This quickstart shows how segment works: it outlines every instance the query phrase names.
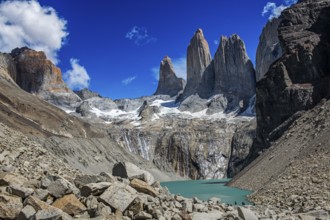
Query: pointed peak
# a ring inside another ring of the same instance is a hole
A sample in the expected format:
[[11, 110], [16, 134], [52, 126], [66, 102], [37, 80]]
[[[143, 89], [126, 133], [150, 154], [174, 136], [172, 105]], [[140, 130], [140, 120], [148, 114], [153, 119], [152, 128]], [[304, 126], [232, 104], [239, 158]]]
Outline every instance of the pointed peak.
[[198, 28], [195, 33], [194, 35], [197, 36], [197, 35], [202, 36], [204, 37], [203, 32], [204, 31], [200, 28]]
[[163, 61], [171, 61], [171, 59], [167, 54], [165, 57], [164, 55]]
[[170, 65], [171, 66], [172, 66], [172, 62], [170, 57], [166, 55], [161, 62], [162, 65], [165, 65], [166, 63]]

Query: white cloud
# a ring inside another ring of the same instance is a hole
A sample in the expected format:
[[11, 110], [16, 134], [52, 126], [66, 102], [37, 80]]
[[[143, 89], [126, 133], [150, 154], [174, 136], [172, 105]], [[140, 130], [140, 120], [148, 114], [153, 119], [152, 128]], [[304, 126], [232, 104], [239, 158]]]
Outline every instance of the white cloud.
[[137, 77], [135, 76], [131, 77], [129, 77], [123, 80], [122, 79], [122, 84], [127, 85], [133, 82]]
[[[172, 59], [173, 69], [174, 67], [174, 72], [175, 72], [177, 77], [182, 78], [186, 80], [187, 73], [186, 62], [186, 57], [182, 57], [180, 58], [176, 58]], [[159, 80], [159, 67], [154, 67], [149, 70], [153, 73], [152, 74], [157, 81]]]
[[217, 45], [219, 44], [219, 41], [218, 40], [214, 40], [214, 44]]
[[67, 84], [70, 88], [74, 90], [78, 90], [89, 87], [90, 79], [90, 78], [85, 68], [79, 64], [79, 60], [71, 58], [70, 61], [72, 69], [65, 72], [64, 75], [64, 79]]
[[130, 31], [126, 33], [125, 37], [130, 40], [133, 40], [135, 45], [139, 46], [143, 46], [153, 42], [157, 41], [157, 39], [149, 35], [146, 28], [142, 27], [134, 26]]
[[66, 27], [66, 20], [60, 18], [55, 10], [50, 7], [43, 7], [35, 0], [22, 1], [18, 0], [11, 1], [2, 1], [0, 4], [0, 51], [9, 52], [14, 48], [26, 46], [38, 51], [40, 50], [44, 51], [49, 59], [56, 63], [58, 62], [57, 53], [62, 46], [65, 39], [68, 34]]
[[267, 15], [269, 16], [269, 20], [272, 20], [273, 18], [277, 18], [281, 15], [282, 11], [289, 7], [293, 4], [297, 3], [297, 0], [284, 0], [284, 4], [282, 4], [278, 6], [273, 2], [268, 2], [264, 7], [262, 12], [262, 16], [266, 16]]

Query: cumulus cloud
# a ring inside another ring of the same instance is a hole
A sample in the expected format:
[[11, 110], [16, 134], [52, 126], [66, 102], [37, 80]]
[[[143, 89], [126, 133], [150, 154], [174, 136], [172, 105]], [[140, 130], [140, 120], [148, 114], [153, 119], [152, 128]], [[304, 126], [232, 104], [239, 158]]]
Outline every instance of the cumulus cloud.
[[70, 88], [74, 90], [78, 90], [89, 87], [90, 79], [90, 78], [85, 68], [79, 64], [79, 60], [75, 59], [71, 58], [73, 59], [70, 59], [71, 67], [72, 69], [65, 72], [64, 75], [64, 79], [67, 84]]
[[[182, 57], [180, 58], [176, 58], [172, 59], [173, 69], [174, 67], [174, 72], [176, 73], [177, 77], [182, 78], [186, 80], [187, 73], [186, 62], [186, 57]], [[149, 70], [153, 73], [152, 74], [157, 81], [159, 80], [159, 67], [154, 67]]]
[[60, 18], [55, 10], [50, 7], [43, 7], [35, 0], [22, 1], [18, 0], [11, 1], [2, 1], [0, 4], [0, 51], [8, 52], [17, 47], [27, 46], [35, 50], [40, 50], [44, 51], [49, 59], [56, 63], [58, 62], [57, 55], [58, 50], [61, 48], [65, 39], [68, 34], [66, 27], [67, 22], [62, 18]]
[[131, 76], [133, 77], [129, 77], [127, 78], [122, 80], [122, 84], [127, 85], [133, 82], [137, 77], [135, 76]]
[[262, 12], [262, 16], [266, 16], [267, 15], [269, 16], [269, 20], [272, 20], [273, 18], [277, 18], [281, 15], [282, 11], [289, 7], [293, 4], [297, 3], [297, 0], [284, 0], [284, 3], [278, 6], [273, 2], [268, 2], [264, 7]]
[[149, 35], [147, 29], [143, 27], [134, 26], [130, 31], [126, 33], [125, 37], [128, 39], [133, 41], [135, 45], [139, 46], [143, 46], [156, 41], [158, 40], [156, 38]]

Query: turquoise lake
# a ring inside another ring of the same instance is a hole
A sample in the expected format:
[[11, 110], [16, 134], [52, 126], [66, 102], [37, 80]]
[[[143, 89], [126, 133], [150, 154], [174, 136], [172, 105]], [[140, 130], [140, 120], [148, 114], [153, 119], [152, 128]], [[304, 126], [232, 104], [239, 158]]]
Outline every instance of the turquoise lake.
[[251, 203], [247, 199], [247, 194], [248, 196], [252, 191], [243, 190], [226, 186], [224, 185], [231, 180], [229, 179], [214, 179], [210, 180], [193, 180], [181, 181], [165, 182], [161, 182], [161, 185], [167, 187], [172, 194], [179, 194], [185, 197], [190, 198], [196, 197], [202, 200], [207, 200], [212, 197], [216, 197], [220, 198], [222, 203], [230, 204], [235, 205], [235, 204], [240, 205], [243, 203], [247, 205]]

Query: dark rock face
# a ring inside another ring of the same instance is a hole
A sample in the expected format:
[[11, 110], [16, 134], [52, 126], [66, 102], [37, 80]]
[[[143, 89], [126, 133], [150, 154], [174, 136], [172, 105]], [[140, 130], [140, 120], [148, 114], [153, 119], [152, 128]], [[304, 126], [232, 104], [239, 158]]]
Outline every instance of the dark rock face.
[[187, 97], [193, 94], [196, 94], [204, 75], [204, 72], [210, 64], [212, 59], [210, 53], [209, 47], [207, 42], [204, 37], [202, 30], [198, 29], [191, 40], [187, 50], [187, 83], [183, 93], [183, 97]]
[[[270, 141], [273, 141], [270, 135], [275, 129], [285, 122], [294, 122], [290, 118], [295, 116], [298, 111], [305, 110], [312, 108], [323, 98], [329, 97], [330, 83], [330, 1], [303, 1], [286, 10], [284, 10], [280, 18], [282, 21], [279, 27], [279, 37], [284, 53], [280, 59], [273, 63], [264, 78], [257, 83], [257, 101], [256, 105], [257, 119], [257, 140], [253, 147], [251, 155], [252, 158], [256, 157], [258, 151], [268, 146]], [[276, 131], [278, 136], [279, 131]]]
[[36, 94], [43, 99], [52, 103], [58, 106], [69, 107], [75, 104], [80, 101], [80, 98], [76, 95], [67, 87], [62, 78], [61, 70], [57, 67], [45, 56], [44, 52], [40, 52], [32, 50], [26, 47], [22, 48], [17, 48], [12, 51], [11, 54], [15, 62], [17, 71], [16, 79], [16, 83], [24, 90], [31, 93]]
[[98, 97], [101, 98], [101, 96], [97, 93], [90, 90], [86, 88], [78, 91], [74, 91], [82, 100], [86, 100], [94, 97]]
[[256, 135], [256, 120], [253, 120], [248, 123], [247, 123], [242, 126], [237, 128], [231, 142], [231, 154], [228, 166], [227, 174], [228, 178], [232, 178], [244, 168], [244, 162], [245, 160], [248, 156], [254, 139]]
[[218, 49], [215, 55], [214, 62], [215, 79], [214, 94], [223, 94], [233, 96], [237, 98], [237, 100], [243, 100], [247, 106], [249, 100], [255, 93], [255, 74], [254, 69], [252, 63], [247, 55], [244, 43], [239, 37], [238, 35], [233, 35], [230, 37], [221, 37], [220, 44]]
[[178, 95], [178, 93], [184, 89], [185, 82], [182, 78], [178, 78], [175, 73], [173, 67], [171, 59], [167, 56], [161, 61], [160, 66], [160, 68], [159, 81], [157, 90], [154, 95], [165, 95], [174, 96]]
[[257, 50], [256, 59], [256, 80], [259, 81], [266, 73], [269, 69], [270, 65], [275, 61], [282, 56], [282, 50], [278, 37], [278, 28], [281, 21], [281, 19], [279, 18], [275, 18], [270, 21], [268, 21], [266, 25], [263, 29], [262, 33], [259, 39], [259, 42]]
[[55, 66], [52, 62], [48, 60], [43, 52], [38, 52], [25, 47], [26, 48], [17, 48], [12, 51], [11, 54], [16, 63], [17, 69], [17, 84], [23, 89], [31, 93], [38, 93], [44, 91], [60, 91], [67, 92], [68, 90], [62, 79], [61, 70]]

